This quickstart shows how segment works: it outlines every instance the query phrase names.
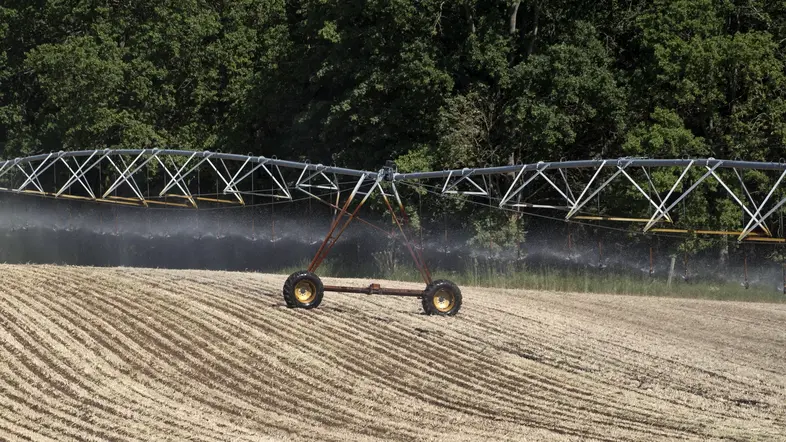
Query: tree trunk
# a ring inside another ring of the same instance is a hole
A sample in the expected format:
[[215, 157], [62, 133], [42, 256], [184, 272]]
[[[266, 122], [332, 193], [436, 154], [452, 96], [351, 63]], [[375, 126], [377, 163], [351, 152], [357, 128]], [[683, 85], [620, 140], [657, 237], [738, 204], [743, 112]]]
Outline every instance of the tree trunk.
[[537, 2], [534, 6], [533, 17], [533, 26], [526, 54], [528, 58], [534, 50], [535, 44], [538, 36], [539, 28], [539, 24], [540, 6]]
[[517, 1], [511, 6], [510, 10], [509, 31], [510, 35], [515, 35], [517, 31], [517, 16], [521, 1]]
[[473, 36], [476, 32], [476, 28], [474, 22], [474, 15], [472, 9], [469, 5], [466, 5], [465, 8], [467, 19], [470, 24], [470, 32]]

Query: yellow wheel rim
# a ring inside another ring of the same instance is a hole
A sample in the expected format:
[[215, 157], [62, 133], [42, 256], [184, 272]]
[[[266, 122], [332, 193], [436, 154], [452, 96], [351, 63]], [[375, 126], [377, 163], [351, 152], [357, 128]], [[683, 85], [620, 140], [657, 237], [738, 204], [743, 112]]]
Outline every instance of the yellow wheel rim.
[[441, 289], [436, 292], [433, 297], [433, 303], [436, 309], [441, 312], [448, 312], [454, 307], [455, 303], [455, 296], [450, 290]]
[[306, 280], [300, 280], [295, 286], [294, 294], [298, 302], [306, 304], [312, 302], [316, 297], [316, 288], [314, 284], [310, 281]]

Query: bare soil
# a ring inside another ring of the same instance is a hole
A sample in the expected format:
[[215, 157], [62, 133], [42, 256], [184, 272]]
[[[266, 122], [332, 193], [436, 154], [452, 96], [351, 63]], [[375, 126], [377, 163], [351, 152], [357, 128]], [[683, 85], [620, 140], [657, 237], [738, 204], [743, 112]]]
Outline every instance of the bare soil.
[[[331, 440], [786, 440], [786, 305], [464, 288], [464, 305], [458, 317], [448, 318], [424, 316], [418, 299], [328, 293], [320, 308], [308, 311], [286, 308], [280, 293], [286, 276], [222, 272], [0, 265], [0, 440], [197, 440], [202, 441]], [[325, 279], [327, 283], [367, 285], [369, 281]], [[421, 288], [418, 284], [387, 282], [392, 287]]]

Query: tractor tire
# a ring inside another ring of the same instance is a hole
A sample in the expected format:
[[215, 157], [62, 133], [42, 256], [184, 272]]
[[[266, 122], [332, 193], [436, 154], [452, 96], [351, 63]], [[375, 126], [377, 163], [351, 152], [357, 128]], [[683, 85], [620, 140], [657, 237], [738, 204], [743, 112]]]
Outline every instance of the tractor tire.
[[289, 276], [284, 285], [283, 290], [283, 297], [288, 307], [310, 309], [318, 307], [322, 301], [324, 293], [324, 288], [320, 279], [316, 274], [306, 271], [298, 271]]
[[436, 280], [427, 286], [421, 299], [424, 312], [428, 315], [451, 316], [457, 314], [461, 307], [462, 303], [462, 295], [460, 290], [456, 284], [448, 280]]

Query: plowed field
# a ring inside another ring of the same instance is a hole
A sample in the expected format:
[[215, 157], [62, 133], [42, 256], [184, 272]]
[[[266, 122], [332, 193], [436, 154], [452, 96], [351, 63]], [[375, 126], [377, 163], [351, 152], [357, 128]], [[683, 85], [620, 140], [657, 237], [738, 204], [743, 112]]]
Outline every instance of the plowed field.
[[[287, 309], [279, 292], [286, 276], [216, 272], [1, 265], [0, 270], [0, 440], [202, 440], [206, 441], [311, 440], [786, 440], [786, 306], [781, 305], [464, 288], [464, 308], [456, 318], [422, 316], [418, 299], [329, 294], [319, 309], [308, 311]], [[369, 281], [327, 280], [342, 285]], [[418, 289], [420, 284], [389, 284]]]

